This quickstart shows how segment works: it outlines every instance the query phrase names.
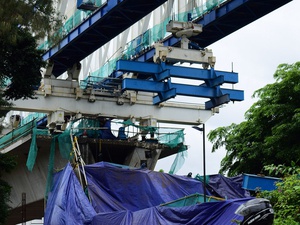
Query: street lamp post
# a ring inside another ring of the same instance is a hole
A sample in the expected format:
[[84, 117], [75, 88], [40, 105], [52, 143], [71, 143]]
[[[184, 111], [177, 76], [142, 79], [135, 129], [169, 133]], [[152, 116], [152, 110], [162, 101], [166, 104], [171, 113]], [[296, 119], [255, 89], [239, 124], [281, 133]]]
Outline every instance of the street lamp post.
[[202, 128], [197, 126], [193, 126], [193, 128], [201, 132], [202, 132], [203, 136], [203, 184], [204, 188], [203, 186], [204, 196], [204, 202], [206, 202], [206, 168], [205, 151], [205, 125], [203, 122], [202, 127]]

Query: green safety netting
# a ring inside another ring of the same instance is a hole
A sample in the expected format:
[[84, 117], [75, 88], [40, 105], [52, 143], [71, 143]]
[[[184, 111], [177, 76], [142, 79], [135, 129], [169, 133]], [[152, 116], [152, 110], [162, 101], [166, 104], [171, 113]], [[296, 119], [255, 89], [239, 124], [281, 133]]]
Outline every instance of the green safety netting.
[[[72, 152], [73, 147], [70, 134], [73, 122], [66, 129], [63, 133], [51, 135], [51, 141], [49, 158], [47, 179], [46, 188], [45, 194], [46, 198], [52, 186], [53, 181], [53, 177], [55, 158], [55, 154], [56, 144], [58, 141], [59, 150], [62, 157], [68, 160], [72, 160], [73, 157]], [[35, 126], [32, 130], [32, 139], [30, 147], [26, 165], [28, 169], [28, 170], [32, 171], [36, 158], [38, 152], [36, 151], [38, 150], [36, 142], [36, 136], [39, 135], [43, 134], [44, 135], [47, 130], [40, 130], [36, 128], [36, 124], [35, 122]]]
[[34, 121], [33, 121], [28, 122], [28, 123], [18, 127], [0, 138], [0, 149], [2, 149], [8, 146], [22, 138], [30, 134], [32, 130], [33, 127], [35, 126]]
[[[161, 206], [174, 207], [178, 207], [189, 206], [201, 203], [205, 202], [204, 201], [204, 196], [203, 194], [195, 193], [196, 194], [189, 195], [179, 199], [169, 202], [162, 204], [161, 205]], [[225, 199], [215, 197], [213, 196], [206, 196], [206, 202], [217, 202], [222, 201]]]
[[156, 134], [157, 135], [157, 139], [160, 144], [163, 144], [171, 148], [179, 147], [175, 158], [171, 166], [169, 173], [172, 174], [176, 174], [183, 165], [187, 156], [187, 148], [185, 144], [184, 146], [184, 129], [172, 128], [165, 128], [146, 126], [138, 126], [133, 124], [131, 120], [128, 120], [121, 123], [127, 126], [134, 126], [140, 129], [141, 130], [147, 131], [152, 134]]
[[83, 134], [83, 131], [89, 137], [95, 138], [99, 136], [98, 133], [101, 132], [101, 127], [100, 120], [94, 119], [84, 118], [82, 118], [74, 122], [70, 125], [69, 129], [70, 129], [72, 134], [76, 136], [79, 136]]
[[165, 129], [162, 133], [164, 133], [158, 136], [159, 143], [164, 144], [172, 148], [177, 147], [179, 143], [183, 143], [184, 141], [184, 131], [183, 129], [177, 130], [179, 129], [174, 129], [168, 131], [170, 132], [166, 132], [169, 130]]
[[56, 145], [58, 142], [58, 146], [60, 154], [63, 158], [72, 161], [74, 157], [73, 151], [74, 145], [73, 147], [72, 137], [73, 139], [72, 134], [74, 135], [78, 135], [78, 132], [73, 132], [73, 127], [75, 122], [77, 121], [72, 121], [62, 133], [53, 135], [52, 136], [51, 144], [50, 149], [50, 153], [48, 167], [48, 171], [46, 187], [45, 196], [47, 200], [48, 195], [53, 183], [53, 177], [55, 158], [55, 153]]
[[160, 143], [162, 143], [172, 148], [179, 146], [180, 146], [177, 154], [171, 166], [169, 173], [172, 174], [176, 174], [183, 165], [187, 156], [187, 150], [186, 146], [182, 144], [180, 145], [178, 144], [183, 143], [184, 143], [184, 130], [182, 129], [177, 131], [168, 133], [162, 135], [158, 138]]
[[21, 119], [21, 126], [26, 124], [34, 120], [35, 118], [38, 122], [38, 120], [43, 118], [47, 116], [47, 114], [43, 113], [30, 113], [30, 114], [26, 116], [27, 117]]
[[[123, 124], [123, 125], [128, 127], [129, 126], [135, 127], [137, 128], [141, 131], [145, 131], [151, 133], [149, 134], [154, 134], [158, 135], [157, 140], [158, 138], [159, 143], [161, 143], [159, 138], [159, 134], [163, 133], [161, 132], [167, 132], [162, 129], [164, 128], [153, 127], [155, 126], [149, 126], [137, 125], [133, 123], [129, 118], [128, 120], [121, 122], [115, 122], [118, 123]], [[173, 131], [174, 133], [174, 130]]]
[[81, 89], [85, 89], [89, 87], [95, 88], [96, 89], [95, 85], [101, 82], [104, 78], [101, 77], [101, 75], [95, 72], [91, 73], [90, 74], [90, 75], [85, 78], [87, 79], [82, 80], [80, 83], [80, 87]]
[[30, 148], [29, 153], [27, 159], [26, 165], [29, 171], [32, 171], [33, 168], [36, 160], [38, 148], [36, 142], [36, 132], [37, 134], [36, 120], [34, 120], [34, 126], [32, 130], [32, 136]]
[[[195, 179], [200, 180], [198, 181], [204, 182], [204, 181], [203, 177], [205, 177], [198, 174], [195, 176]], [[208, 183], [210, 179], [209, 175], [206, 175], [205, 178], [206, 183]]]
[[57, 139], [58, 136], [56, 135], [54, 135], [51, 141], [50, 154], [49, 158], [48, 171], [46, 187], [45, 195], [47, 199], [48, 194], [51, 189], [53, 182], [54, 163], [55, 159], [55, 151]]
[[[45, 117], [46, 115], [47, 114], [39, 113], [31, 113], [33, 114], [29, 114], [24, 120], [28, 120], [33, 119], [31, 120], [33, 124], [33, 126], [31, 132], [32, 136], [31, 141], [29, 152], [27, 159], [26, 165], [29, 171], [33, 171], [32, 170], [35, 164], [36, 158], [38, 153], [38, 149], [36, 141], [37, 135], [44, 135], [50, 136], [50, 135], [47, 129], [38, 129], [37, 127], [37, 123], [39, 120], [40, 119]], [[51, 143], [50, 152], [50, 159], [51, 159], [52, 150], [52, 145]], [[48, 165], [50, 166], [52, 164], [51, 163]], [[49, 160], [49, 162], [51, 162], [53, 161]], [[55, 138], [51, 137], [53, 138], [52, 140]]]
[[49, 131], [45, 130], [40, 130], [36, 128], [36, 122], [46, 116], [46, 114], [42, 113], [32, 113], [30, 114], [24, 118], [22, 118], [20, 123], [18, 127], [14, 129], [10, 132], [0, 138], [0, 149], [2, 149], [24, 137], [30, 134], [36, 135], [35, 134], [43, 135], [47, 135]]
[[96, 138], [98, 137], [98, 133], [100, 129], [100, 122], [97, 120], [85, 118], [84, 118], [73, 121], [71, 121], [66, 128], [62, 133], [56, 136], [61, 156], [66, 159], [70, 159], [69, 160], [73, 159], [73, 155], [72, 151], [73, 147], [72, 137], [77, 136], [77, 137], [83, 135], [83, 134], [91, 138]]
[[181, 145], [172, 164], [170, 169], [169, 174], [175, 174], [180, 170], [184, 163], [186, 158], [187, 158], [187, 151], [186, 151], [187, 149], [185, 145]]

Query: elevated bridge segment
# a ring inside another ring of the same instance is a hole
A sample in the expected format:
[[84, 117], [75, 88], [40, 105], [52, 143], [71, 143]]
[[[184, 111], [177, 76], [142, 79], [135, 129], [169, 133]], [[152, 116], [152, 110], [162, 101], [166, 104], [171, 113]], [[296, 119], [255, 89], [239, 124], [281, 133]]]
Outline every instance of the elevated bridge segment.
[[68, 34], [58, 45], [48, 50], [43, 56], [44, 61], [50, 60], [54, 65], [52, 73], [56, 77], [60, 75], [76, 63], [82, 60], [116, 36], [139, 20], [167, 1], [168, 0], [145, 0], [141, 1], [131, 0], [108, 0], [106, 4], [101, 7], [82, 23]]

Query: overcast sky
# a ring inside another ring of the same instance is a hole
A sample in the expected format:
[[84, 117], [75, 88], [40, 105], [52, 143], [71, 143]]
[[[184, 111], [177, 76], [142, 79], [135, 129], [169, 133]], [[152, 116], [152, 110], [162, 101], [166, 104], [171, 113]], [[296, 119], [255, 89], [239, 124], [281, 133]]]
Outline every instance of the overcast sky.
[[[211, 130], [223, 126], [227, 126], [233, 123], [239, 123], [243, 121], [245, 112], [256, 101], [251, 97], [254, 91], [264, 86], [269, 83], [274, 83], [273, 75], [278, 65], [282, 63], [294, 63], [300, 60], [300, 1], [294, 0], [273, 12], [237, 31], [213, 44], [209, 47], [213, 52], [217, 59], [215, 70], [231, 71], [232, 63], [235, 72], [239, 73], [239, 83], [235, 85], [236, 89], [244, 90], [245, 94], [245, 100], [241, 102], [230, 103], [221, 108], [219, 113], [210, 118], [206, 123], [206, 134]], [[188, 155], [183, 166], [176, 174], [185, 175], [192, 171], [194, 177], [198, 172], [201, 176], [203, 172], [202, 143], [202, 133], [188, 126], [185, 129], [185, 144], [189, 146]], [[221, 159], [225, 156], [225, 150], [220, 150], [215, 153], [211, 153], [211, 144], [206, 138], [206, 174], [213, 174], [218, 173]], [[165, 159], [159, 160], [155, 170], [163, 169], [165, 172], [169, 172], [171, 166], [175, 156], [172, 156]]]

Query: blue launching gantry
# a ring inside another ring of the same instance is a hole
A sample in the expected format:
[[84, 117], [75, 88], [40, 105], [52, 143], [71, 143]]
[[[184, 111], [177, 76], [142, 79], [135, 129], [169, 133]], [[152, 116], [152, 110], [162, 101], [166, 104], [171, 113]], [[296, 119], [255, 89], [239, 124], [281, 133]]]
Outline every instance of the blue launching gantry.
[[[157, 93], [153, 98], [153, 104], [157, 105], [178, 95], [196, 97], [209, 98], [210, 100], [205, 103], [205, 109], [211, 109], [231, 101], [244, 101], [244, 92], [241, 90], [227, 89], [219, 87], [225, 83], [233, 84], [238, 83], [238, 74], [233, 72], [228, 72], [213, 70], [216, 60], [211, 50], [199, 48], [195, 50], [195, 45], [192, 44], [188, 38], [197, 35], [202, 32], [202, 26], [191, 22], [183, 22], [171, 21], [167, 26], [167, 31], [172, 33], [176, 37], [181, 39], [179, 47], [164, 46], [160, 43], [155, 43], [155, 54], [153, 58], [155, 63], [119, 60], [116, 67], [117, 71], [138, 74], [136, 77], [142, 77], [143, 79], [124, 78], [122, 81], [122, 91], [130, 90]], [[196, 80], [202, 80], [205, 82], [200, 85], [193, 85], [172, 83], [171, 78], [180, 78]], [[193, 63], [202, 64], [203, 69], [173, 65], [177, 63]], [[119, 74], [118, 77], [123, 76]]]

